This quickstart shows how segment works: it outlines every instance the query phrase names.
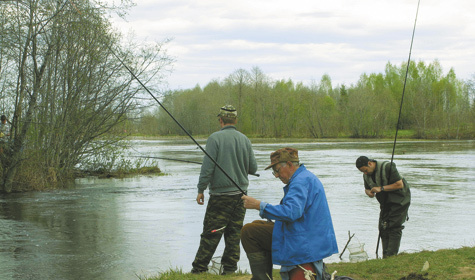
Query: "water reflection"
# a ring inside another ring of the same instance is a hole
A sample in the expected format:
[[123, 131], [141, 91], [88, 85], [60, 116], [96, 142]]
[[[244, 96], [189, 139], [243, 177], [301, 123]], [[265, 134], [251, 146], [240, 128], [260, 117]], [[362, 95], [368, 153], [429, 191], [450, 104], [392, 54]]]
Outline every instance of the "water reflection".
[[[4, 195], [0, 196], [0, 279], [137, 279], [137, 275], [155, 274], [170, 268], [189, 270], [198, 246], [205, 206], [200, 206], [195, 203], [196, 189], [200, 165], [161, 160], [158, 165], [168, 176], [145, 176], [129, 179], [79, 179], [75, 189], [48, 192]], [[473, 218], [475, 197], [469, 185], [475, 178], [475, 141], [429, 142], [409, 141], [398, 143], [395, 159], [399, 170], [412, 185], [412, 202], [409, 221], [403, 234], [401, 250], [408, 252], [475, 245], [475, 239], [472, 233], [475, 228]], [[261, 177], [250, 177], [251, 185], [249, 194], [270, 203], [278, 203], [282, 196], [282, 183], [265, 170], [271, 152], [283, 146], [293, 146], [300, 150], [301, 161], [322, 180], [328, 197], [340, 250], [345, 246], [349, 230], [357, 239], [364, 244], [370, 258], [374, 258], [377, 237], [378, 203], [364, 196], [361, 174], [354, 167], [355, 158], [364, 154], [377, 159], [390, 159], [392, 142], [356, 142], [254, 144]], [[204, 154], [195, 146], [185, 141], [136, 141], [129, 154], [136, 156], [142, 155], [201, 161]], [[248, 210], [245, 223], [259, 218], [257, 211]], [[243, 253], [239, 266], [243, 269], [250, 269]], [[333, 255], [326, 262], [339, 261], [338, 255]], [[220, 255], [223, 248], [221, 243], [216, 255]], [[348, 261], [348, 251], [343, 256], [344, 261]]]

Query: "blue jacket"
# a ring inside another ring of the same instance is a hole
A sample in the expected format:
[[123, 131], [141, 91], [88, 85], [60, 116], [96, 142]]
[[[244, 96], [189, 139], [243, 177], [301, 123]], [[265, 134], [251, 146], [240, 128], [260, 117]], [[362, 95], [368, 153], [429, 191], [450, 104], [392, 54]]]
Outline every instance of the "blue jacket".
[[260, 217], [275, 220], [272, 238], [272, 257], [273, 263], [283, 266], [288, 266], [307, 263], [317, 261], [330, 256], [338, 252], [337, 244], [330, 213], [323, 186], [319, 179], [302, 165], [295, 172], [289, 182], [284, 188], [284, 198], [279, 205], [272, 205], [261, 201], [260, 210]]

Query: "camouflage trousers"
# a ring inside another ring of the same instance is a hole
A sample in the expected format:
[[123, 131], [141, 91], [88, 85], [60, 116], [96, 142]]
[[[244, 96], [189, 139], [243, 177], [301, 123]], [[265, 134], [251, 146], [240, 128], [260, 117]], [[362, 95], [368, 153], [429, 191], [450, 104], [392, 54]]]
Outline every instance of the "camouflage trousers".
[[[245, 210], [241, 198], [241, 194], [228, 196], [224, 195], [211, 195], [209, 199], [203, 224], [203, 231], [201, 235], [200, 245], [195, 258], [192, 264], [194, 270], [203, 271], [207, 271], [210, 262], [223, 235], [224, 235], [225, 247], [221, 260], [221, 264], [225, 271], [233, 271], [237, 270], [237, 263], [240, 258], [240, 234], [245, 214]], [[213, 229], [218, 231], [212, 233]]]

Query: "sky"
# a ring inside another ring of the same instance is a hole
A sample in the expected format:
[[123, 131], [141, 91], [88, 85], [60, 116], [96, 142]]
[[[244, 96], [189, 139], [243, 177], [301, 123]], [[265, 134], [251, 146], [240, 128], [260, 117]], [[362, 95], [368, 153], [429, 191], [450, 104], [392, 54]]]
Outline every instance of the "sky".
[[[173, 70], [166, 79], [168, 89], [173, 90], [194, 88], [197, 84], [203, 87], [213, 80], [221, 81], [238, 69], [250, 70], [255, 66], [273, 80], [289, 79], [308, 85], [319, 82], [324, 73], [331, 77], [333, 86], [344, 84], [348, 86], [356, 83], [362, 74], [383, 73], [387, 62], [399, 66], [408, 60], [417, 9], [418, 0], [245, 0], [135, 0], [136, 5], [130, 9], [126, 19], [114, 18], [114, 25], [125, 34], [133, 32], [140, 42], [153, 41], [160, 42], [171, 39], [165, 46], [168, 55], [174, 58]], [[452, 67], [458, 78], [464, 80], [475, 79], [475, 0], [421, 0], [417, 20], [411, 56], [412, 61], [423, 61], [428, 64], [438, 60], [445, 75]]]

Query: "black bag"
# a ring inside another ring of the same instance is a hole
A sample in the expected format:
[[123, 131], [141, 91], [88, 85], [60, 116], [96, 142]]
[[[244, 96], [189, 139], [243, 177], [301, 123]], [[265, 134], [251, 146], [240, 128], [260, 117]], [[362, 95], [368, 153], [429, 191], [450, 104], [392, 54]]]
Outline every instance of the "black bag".
[[[327, 268], [325, 264], [323, 264], [323, 280], [331, 280], [331, 275], [332, 274], [328, 273]], [[335, 275], [334, 280], [354, 280], [353, 278], [345, 276], [339, 276]]]

